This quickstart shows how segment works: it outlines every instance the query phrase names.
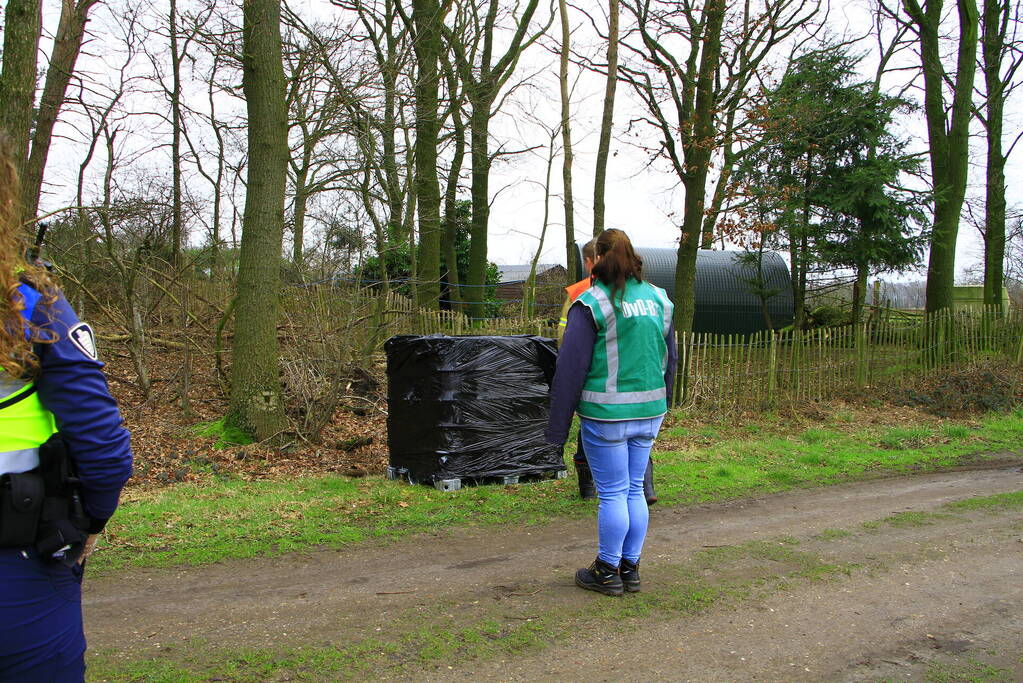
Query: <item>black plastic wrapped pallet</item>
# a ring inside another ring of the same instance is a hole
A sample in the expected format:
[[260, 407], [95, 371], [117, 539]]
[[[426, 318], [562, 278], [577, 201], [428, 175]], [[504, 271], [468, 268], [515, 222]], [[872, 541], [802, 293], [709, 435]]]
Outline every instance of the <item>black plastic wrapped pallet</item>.
[[549, 413], [549, 387], [554, 373], [557, 351], [553, 340], [535, 336], [404, 336], [391, 337], [386, 343], [388, 386], [388, 441], [391, 467], [405, 471], [411, 481], [430, 482], [447, 479], [476, 479], [514, 475], [534, 475], [565, 470], [561, 448], [545, 444], [544, 433]]

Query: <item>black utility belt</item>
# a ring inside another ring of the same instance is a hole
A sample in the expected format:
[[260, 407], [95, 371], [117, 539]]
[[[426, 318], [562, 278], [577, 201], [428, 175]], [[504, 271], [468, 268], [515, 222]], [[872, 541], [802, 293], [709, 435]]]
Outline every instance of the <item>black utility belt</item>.
[[35, 544], [46, 498], [43, 475], [36, 470], [23, 473], [0, 475], [0, 547], [23, 547]]
[[40, 467], [24, 473], [9, 473], [0, 475], [0, 547], [35, 548], [41, 558], [51, 558], [66, 562], [74, 560], [86, 539], [91, 522], [85, 514], [79, 492], [80, 482], [77, 477], [65, 443], [58, 432], [39, 448]]

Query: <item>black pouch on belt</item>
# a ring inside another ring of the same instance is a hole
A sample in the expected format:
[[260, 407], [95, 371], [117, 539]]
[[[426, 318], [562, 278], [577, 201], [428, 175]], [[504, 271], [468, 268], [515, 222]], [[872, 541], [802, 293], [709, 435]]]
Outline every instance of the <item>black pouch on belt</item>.
[[0, 547], [18, 547], [31, 545], [35, 542], [45, 494], [45, 489], [42, 476], [35, 471], [25, 473], [0, 475]]

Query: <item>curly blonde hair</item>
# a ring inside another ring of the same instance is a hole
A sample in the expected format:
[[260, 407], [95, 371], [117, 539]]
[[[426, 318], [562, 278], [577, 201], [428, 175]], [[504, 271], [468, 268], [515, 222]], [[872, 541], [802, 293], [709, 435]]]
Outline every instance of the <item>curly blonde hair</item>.
[[14, 378], [29, 378], [38, 370], [39, 360], [32, 347], [36, 343], [54, 343], [54, 337], [32, 324], [27, 324], [22, 314], [26, 304], [18, 288], [23, 278], [42, 294], [46, 303], [53, 303], [56, 299], [56, 288], [45, 269], [26, 262], [26, 241], [22, 226], [19, 181], [10, 139], [0, 130], [0, 286], [5, 295], [0, 298], [0, 368]]

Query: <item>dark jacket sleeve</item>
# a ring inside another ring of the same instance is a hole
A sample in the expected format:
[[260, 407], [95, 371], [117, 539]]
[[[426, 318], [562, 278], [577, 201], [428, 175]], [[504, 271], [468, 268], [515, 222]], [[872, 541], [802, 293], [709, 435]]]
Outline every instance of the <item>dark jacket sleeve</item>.
[[667, 402], [670, 409], [673, 394], [674, 384], [674, 379], [676, 374], [678, 361], [678, 349], [675, 336], [674, 323], [672, 322], [666, 337], [667, 349], [667, 362], [665, 372], [665, 384], [667, 396]]
[[35, 383], [43, 406], [54, 414], [57, 427], [66, 442], [82, 483], [82, 497], [86, 512], [95, 522], [90, 532], [97, 533], [117, 508], [120, 491], [132, 472], [132, 457], [129, 434], [123, 426], [116, 402], [110, 394], [101, 362], [96, 358], [93, 333], [90, 328], [79, 320], [62, 295], [51, 305], [46, 305], [41, 299], [32, 312], [32, 322], [41, 329], [50, 332], [57, 341], [53, 343], [36, 345], [41, 367]]
[[565, 443], [591, 362], [596, 336], [596, 326], [589, 308], [576, 301], [569, 310], [568, 321], [563, 339], [559, 351], [555, 374], [551, 385], [549, 423], [545, 434], [547, 443], [561, 445]]

